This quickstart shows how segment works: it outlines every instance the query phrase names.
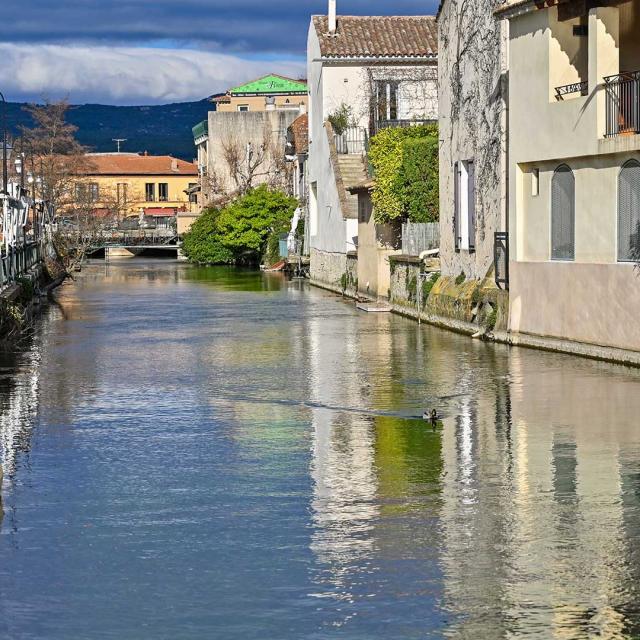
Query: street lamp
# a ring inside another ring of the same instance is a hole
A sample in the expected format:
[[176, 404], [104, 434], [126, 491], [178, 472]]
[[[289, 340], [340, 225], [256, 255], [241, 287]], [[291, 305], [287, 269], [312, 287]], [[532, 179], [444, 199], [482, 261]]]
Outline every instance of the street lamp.
[[20, 178], [20, 185], [22, 190], [24, 190], [25, 180], [25, 153], [20, 153], [16, 158], [14, 162], [16, 173]]

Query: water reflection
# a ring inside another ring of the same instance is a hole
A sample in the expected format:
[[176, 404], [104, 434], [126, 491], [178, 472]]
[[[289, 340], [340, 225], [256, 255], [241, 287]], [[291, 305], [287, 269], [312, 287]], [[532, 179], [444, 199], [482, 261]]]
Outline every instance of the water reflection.
[[[0, 444], [5, 470], [6, 517], [0, 535], [1, 637], [94, 638], [97, 626], [105, 638], [207, 637], [300, 639], [451, 638], [626, 638], [640, 635], [640, 392], [639, 371], [567, 357], [487, 345], [388, 315], [360, 314], [339, 298], [275, 276], [145, 261], [94, 267], [59, 292], [60, 308], [52, 307], [25, 352], [5, 356], [0, 387]], [[444, 415], [443, 428], [434, 431], [415, 417], [434, 405]], [[86, 580], [87, 567], [99, 567], [99, 580]]]

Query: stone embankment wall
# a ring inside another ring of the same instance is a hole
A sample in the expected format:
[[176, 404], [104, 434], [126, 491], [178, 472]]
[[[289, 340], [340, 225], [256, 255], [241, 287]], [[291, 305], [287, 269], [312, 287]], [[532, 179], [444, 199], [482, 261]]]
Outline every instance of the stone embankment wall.
[[42, 300], [66, 278], [66, 272], [57, 259], [47, 258], [44, 264], [37, 265], [22, 275], [13, 283], [0, 292], [0, 345], [10, 346], [22, 333], [32, 320], [38, 311]]
[[316, 286], [352, 297], [356, 297], [358, 285], [358, 263], [357, 252], [350, 252], [346, 254], [335, 254], [312, 250], [311, 263], [311, 282]]
[[457, 278], [440, 275], [436, 261], [425, 263], [415, 256], [394, 256], [390, 258], [391, 270], [390, 304], [395, 312], [417, 319], [419, 315], [425, 322], [470, 334], [482, 333], [486, 334], [506, 330], [508, 319], [508, 293], [498, 289], [490, 279], [482, 281], [463, 279], [462, 275]]

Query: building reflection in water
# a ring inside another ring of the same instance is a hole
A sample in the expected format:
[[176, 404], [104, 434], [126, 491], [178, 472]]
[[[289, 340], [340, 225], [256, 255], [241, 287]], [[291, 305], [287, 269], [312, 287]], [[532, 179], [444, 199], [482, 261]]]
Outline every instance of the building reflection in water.
[[[312, 399], [324, 405], [365, 408], [374, 412], [406, 414], [368, 416], [323, 408], [313, 409], [313, 533], [311, 545], [320, 567], [316, 571], [317, 596], [354, 605], [368, 597], [378, 606], [377, 596], [398, 586], [393, 606], [394, 616], [421, 605], [425, 612], [425, 630], [433, 629], [440, 610], [443, 635], [454, 638], [503, 638], [519, 636], [545, 638], [632, 637], [639, 633], [640, 539], [640, 375], [635, 371], [575, 358], [478, 344], [428, 328], [419, 333], [399, 320], [360, 318], [342, 318], [340, 330], [326, 318], [310, 319], [308, 332]], [[435, 435], [409, 418], [427, 401], [439, 399], [445, 416], [444, 429]], [[342, 606], [334, 624], [347, 626], [358, 607]], [[391, 564], [404, 573], [397, 586], [385, 571]], [[375, 576], [385, 574], [384, 588]]]
[[[353, 584], [361, 567], [365, 567], [375, 551], [373, 528], [378, 509], [375, 500], [377, 489], [372, 422], [369, 417], [354, 413], [325, 408], [317, 408], [312, 411], [313, 434], [311, 475], [314, 481], [314, 493], [312, 502], [314, 530], [310, 547], [318, 559], [320, 575], [316, 580], [320, 589], [315, 597], [331, 597], [350, 602], [354, 600]], [[345, 370], [345, 363], [353, 364], [357, 359], [355, 340], [345, 340], [345, 333], [354, 336], [356, 329], [356, 317], [342, 318], [339, 326], [332, 326], [336, 320], [324, 318], [310, 318], [308, 325], [308, 337], [312, 402], [328, 406], [357, 407], [361, 405], [364, 386], [355, 369]]]

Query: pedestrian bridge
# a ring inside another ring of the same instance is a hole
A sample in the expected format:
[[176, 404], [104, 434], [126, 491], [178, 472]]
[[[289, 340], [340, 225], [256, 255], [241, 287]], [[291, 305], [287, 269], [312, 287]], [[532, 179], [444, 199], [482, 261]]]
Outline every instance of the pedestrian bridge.
[[177, 257], [179, 253], [179, 241], [175, 232], [169, 229], [156, 230], [114, 231], [102, 234], [94, 240], [87, 254], [90, 257], [98, 258], [103, 257], [107, 260], [132, 258], [140, 256], [169, 257]]

